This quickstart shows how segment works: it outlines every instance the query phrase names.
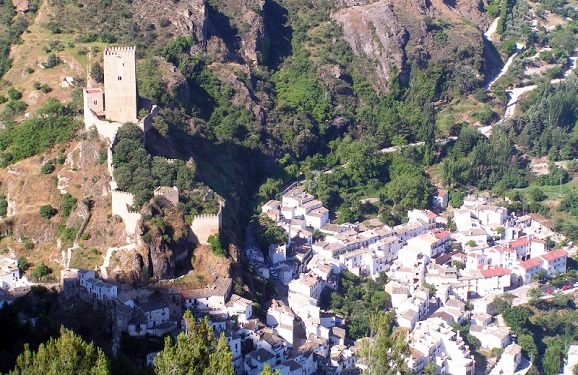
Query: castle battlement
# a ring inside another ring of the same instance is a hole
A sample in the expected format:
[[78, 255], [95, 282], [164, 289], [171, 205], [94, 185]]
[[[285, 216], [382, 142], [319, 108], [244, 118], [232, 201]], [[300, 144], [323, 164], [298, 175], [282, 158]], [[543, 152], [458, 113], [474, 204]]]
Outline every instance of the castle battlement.
[[129, 197], [133, 198], [134, 197], [132, 193], [123, 191], [121, 190], [114, 190], [112, 193], [115, 195], [117, 195]]
[[218, 214], [214, 215], [195, 215], [193, 220], [212, 220], [219, 219], [220, 215]]
[[196, 243], [203, 244], [207, 244], [208, 238], [211, 235], [218, 233], [222, 226], [222, 218], [224, 203], [221, 199], [219, 202], [219, 212], [215, 215], [211, 215], [203, 214], [194, 216], [192, 223], [190, 227], [191, 231], [190, 241]]
[[106, 47], [104, 51], [105, 56], [106, 55], [113, 55], [119, 53], [130, 53], [135, 54], [136, 50], [136, 46], [129, 47], [131, 46], [119, 46], [117, 47]]

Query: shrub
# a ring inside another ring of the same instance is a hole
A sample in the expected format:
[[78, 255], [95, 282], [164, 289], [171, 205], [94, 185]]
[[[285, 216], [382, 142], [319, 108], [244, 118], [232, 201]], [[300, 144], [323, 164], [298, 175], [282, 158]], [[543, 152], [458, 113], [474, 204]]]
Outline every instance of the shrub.
[[171, 23], [171, 22], [168, 18], [164, 17], [161, 17], [159, 20], [159, 25], [162, 27], [168, 27]]
[[12, 87], [11, 86], [8, 90], [8, 95], [9, 99], [14, 100], [18, 100], [22, 98], [22, 93]]
[[62, 63], [62, 61], [59, 57], [54, 54], [50, 54], [46, 63], [43, 64], [43, 65], [45, 69], [49, 69], [57, 66]]
[[40, 82], [36, 81], [32, 83], [34, 84], [32, 85], [35, 90], [40, 90], [40, 89], [42, 86]]
[[539, 55], [542, 60], [547, 63], [553, 63], [555, 60], [551, 50], [544, 50], [540, 52], [540, 55]]
[[502, 50], [507, 56], [511, 56], [516, 50], [517, 48], [516, 43], [514, 40], [508, 39], [509, 40], [505, 40], [502, 44]]
[[55, 169], [54, 161], [52, 159], [50, 160], [49, 160], [45, 163], [42, 166], [40, 170], [41, 173], [44, 174], [48, 174], [52, 173]]
[[28, 67], [25, 71], [27, 74], [31, 74], [35, 72], [35, 71], [32, 67]]
[[73, 212], [76, 207], [77, 203], [77, 199], [73, 197], [68, 193], [67, 193], [63, 195], [63, 202], [61, 208], [61, 213], [63, 217], [68, 218], [72, 212]]
[[207, 240], [208, 244], [210, 245], [212, 250], [214, 254], [220, 257], [225, 257], [227, 256], [227, 252], [223, 245], [221, 237], [220, 232], [219, 233], [209, 236]]
[[22, 271], [26, 271], [29, 267], [30, 265], [25, 257], [19, 257], [17, 261], [18, 268]]
[[32, 272], [31, 276], [35, 279], [40, 281], [43, 277], [52, 273], [52, 270], [43, 263], [40, 264], [40, 265], [35, 268]]
[[45, 205], [40, 208], [39, 212], [42, 217], [47, 220], [51, 219], [51, 218], [57, 214], [57, 210], [50, 205]]
[[4, 195], [0, 195], [0, 217], [6, 217], [7, 213], [7, 209], [8, 205], [6, 198]]
[[95, 62], [91, 67], [91, 73], [90, 71], [91, 76], [95, 81], [99, 83], [103, 83], [104, 81], [104, 71], [103, 69], [98, 62]]
[[12, 118], [21, 114], [25, 111], [28, 106], [26, 103], [20, 100], [10, 100], [6, 105], [1, 115], [3, 119], [12, 119]]
[[52, 91], [52, 88], [46, 84], [43, 84], [40, 89], [42, 92], [46, 94]]

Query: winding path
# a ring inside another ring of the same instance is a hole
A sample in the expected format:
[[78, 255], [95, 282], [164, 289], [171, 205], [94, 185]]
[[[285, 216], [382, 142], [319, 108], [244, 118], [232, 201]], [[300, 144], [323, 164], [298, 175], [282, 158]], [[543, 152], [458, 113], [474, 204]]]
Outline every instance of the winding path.
[[497, 29], [497, 27], [500, 17], [497, 17], [491, 24], [488, 29], [484, 34], [484, 37], [491, 42], [491, 38], [496, 31]]
[[[513, 117], [515, 112], [516, 105], [519, 99], [522, 95], [535, 89], [538, 85], [532, 85], [513, 89], [507, 91], [509, 98], [504, 114], [500, 120], [494, 124], [480, 128], [480, 132], [489, 138], [492, 130], [492, 127], [500, 124], [505, 120]], [[516, 47], [516, 51], [507, 61], [502, 68], [500, 72], [485, 85], [484, 90], [489, 91], [494, 83], [507, 72], [515, 58], [523, 47], [521, 44], [517, 43]], [[558, 83], [564, 81], [572, 72], [576, 67], [578, 56], [576, 50], [570, 58], [570, 66], [564, 73], [562, 78], [550, 80], [552, 84]], [[492, 44], [491, 38], [496, 31], [499, 20], [499, 16], [492, 23], [484, 34], [484, 37]], [[539, 54], [540, 50], [536, 52]]]

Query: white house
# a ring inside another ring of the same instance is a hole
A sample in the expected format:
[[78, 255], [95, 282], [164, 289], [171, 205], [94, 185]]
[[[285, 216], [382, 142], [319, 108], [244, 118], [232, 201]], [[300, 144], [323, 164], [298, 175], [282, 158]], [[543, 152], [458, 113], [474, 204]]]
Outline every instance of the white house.
[[19, 281], [20, 277], [17, 258], [16, 259], [6, 257], [0, 260], [0, 289], [10, 289], [15, 283]]
[[80, 282], [80, 286], [87, 288], [87, 280], [90, 279], [94, 279], [95, 277], [95, 272], [91, 270], [80, 269], [77, 273], [77, 276]]
[[240, 296], [236, 294], [232, 294], [229, 301], [226, 304], [226, 308], [229, 316], [236, 315], [239, 322], [243, 323], [248, 321], [252, 317], [253, 313], [253, 302]]
[[107, 282], [94, 278], [90, 278], [85, 281], [86, 287], [88, 292], [92, 294], [99, 300], [105, 301], [106, 300], [112, 300], [118, 296], [118, 290], [117, 286]]
[[213, 287], [198, 289], [187, 290], [182, 292], [183, 305], [187, 309], [195, 311], [205, 311], [218, 310], [219, 312], [225, 309], [225, 305], [231, 293], [232, 285], [232, 278], [217, 278], [214, 283]]
[[[463, 374], [466, 375], [475, 375], [475, 360], [468, 347], [460, 336], [448, 325], [442, 320], [438, 318], [430, 318], [426, 320], [418, 322], [410, 337], [410, 348], [416, 350], [426, 357], [433, 358], [439, 372], [455, 375]], [[423, 361], [415, 361], [409, 365], [413, 367]]]
[[289, 293], [299, 294], [313, 298], [317, 300], [319, 297], [326, 283], [318, 276], [312, 273], [303, 273], [305, 274], [300, 274], [298, 279], [292, 280], [289, 284]]
[[521, 362], [522, 357], [521, 346], [515, 343], [513, 343], [504, 349], [499, 361], [490, 373], [490, 375], [509, 374], [514, 374], [519, 366]]
[[435, 194], [433, 198], [432, 205], [436, 208], [443, 209], [447, 208], [449, 200], [449, 194], [447, 190], [441, 189], [437, 189]]
[[407, 243], [409, 246], [413, 246], [422, 249], [422, 252], [430, 258], [434, 258], [442, 254], [449, 245], [451, 240], [450, 232], [443, 230], [434, 230], [429, 231], [425, 234], [417, 236], [408, 240]]
[[474, 336], [480, 340], [482, 347], [489, 349], [498, 348], [504, 350], [511, 342], [510, 333], [510, 329], [507, 327], [484, 327], [476, 325], [470, 326], [470, 334]]
[[266, 319], [267, 325], [275, 327], [279, 335], [285, 339], [289, 344], [293, 345], [295, 322], [295, 315], [291, 308], [282, 301], [273, 299], [270, 307], [267, 312]]

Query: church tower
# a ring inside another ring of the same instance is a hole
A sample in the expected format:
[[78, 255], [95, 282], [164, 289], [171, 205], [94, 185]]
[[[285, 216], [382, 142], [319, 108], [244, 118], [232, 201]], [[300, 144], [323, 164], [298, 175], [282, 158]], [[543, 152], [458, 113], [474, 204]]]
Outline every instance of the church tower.
[[135, 47], [107, 47], [104, 51], [104, 76], [105, 104], [106, 120], [122, 123], [128, 122], [137, 123], [137, 96]]

